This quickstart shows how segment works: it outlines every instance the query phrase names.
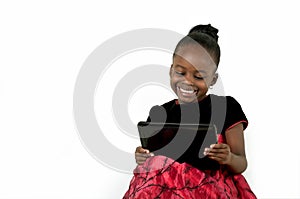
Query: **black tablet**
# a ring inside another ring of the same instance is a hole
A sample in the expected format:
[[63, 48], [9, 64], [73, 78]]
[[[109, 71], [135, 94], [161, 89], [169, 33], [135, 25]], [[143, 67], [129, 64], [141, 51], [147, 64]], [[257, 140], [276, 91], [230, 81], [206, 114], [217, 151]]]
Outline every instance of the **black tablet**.
[[205, 148], [210, 146], [212, 144], [217, 143], [217, 130], [215, 125], [203, 124], [194, 124], [164, 123], [160, 123], [146, 122], [142, 121], [137, 124], [141, 143], [143, 148], [148, 149], [156, 155], [164, 155], [183, 162], [190, 162], [204, 157], [203, 153]]

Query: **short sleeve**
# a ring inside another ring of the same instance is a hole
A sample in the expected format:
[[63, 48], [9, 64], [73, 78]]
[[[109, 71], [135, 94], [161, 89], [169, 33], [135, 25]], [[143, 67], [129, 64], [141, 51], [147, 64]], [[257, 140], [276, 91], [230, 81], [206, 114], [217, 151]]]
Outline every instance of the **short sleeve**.
[[[176, 104], [176, 100], [172, 100], [170, 101], [165, 103], [161, 105], [156, 105], [151, 108], [149, 112], [149, 115], [146, 121], [149, 122], [174, 122], [176, 123], [176, 121], [174, 121], [172, 117], [178, 118], [180, 119], [180, 115], [173, 114], [173, 110]], [[180, 120], [178, 121], [180, 122]]]
[[231, 96], [227, 96], [226, 99], [226, 105], [227, 103], [226, 112], [226, 117], [224, 125], [223, 132], [224, 132], [229, 129], [240, 123], [244, 124], [243, 125], [243, 128], [246, 129], [248, 125], [248, 119], [247, 119], [245, 114], [242, 109], [241, 105], [232, 97]]

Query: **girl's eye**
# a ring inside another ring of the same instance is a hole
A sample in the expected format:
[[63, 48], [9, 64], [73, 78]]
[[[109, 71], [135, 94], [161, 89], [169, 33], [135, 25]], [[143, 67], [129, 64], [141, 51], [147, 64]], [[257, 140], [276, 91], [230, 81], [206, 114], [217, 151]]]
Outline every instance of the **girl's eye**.
[[205, 77], [195, 76], [193, 77], [198, 80], [203, 80], [204, 78]]
[[183, 76], [185, 74], [183, 72], [175, 71], [176, 74], [179, 75]]

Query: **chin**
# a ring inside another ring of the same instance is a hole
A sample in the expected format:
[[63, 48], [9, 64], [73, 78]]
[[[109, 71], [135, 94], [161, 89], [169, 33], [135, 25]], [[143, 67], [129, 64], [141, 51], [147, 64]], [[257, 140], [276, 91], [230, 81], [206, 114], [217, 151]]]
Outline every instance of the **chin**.
[[197, 102], [197, 99], [188, 99], [178, 98], [179, 102], [182, 103], [186, 104], [187, 103], [192, 103]]

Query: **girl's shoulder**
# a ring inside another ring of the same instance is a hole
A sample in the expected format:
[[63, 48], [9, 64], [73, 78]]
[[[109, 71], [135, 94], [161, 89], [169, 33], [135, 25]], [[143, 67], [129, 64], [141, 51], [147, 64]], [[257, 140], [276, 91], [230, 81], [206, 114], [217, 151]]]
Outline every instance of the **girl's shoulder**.
[[176, 99], [174, 99], [172, 100], [167, 102], [161, 105], [163, 107], [167, 110], [169, 110], [173, 108], [176, 104]]
[[209, 95], [211, 103], [215, 103], [213, 102], [220, 103], [225, 103], [223, 104], [229, 106], [234, 105], [239, 105], [239, 103], [234, 97], [230, 96], [221, 96], [213, 94], [211, 94]]
[[246, 129], [248, 124], [248, 120], [240, 104], [234, 97], [230, 96], [220, 96], [211, 94], [210, 97], [210, 105], [209, 109], [211, 110], [211, 116], [214, 122], [218, 125], [220, 129], [223, 129], [223, 133], [228, 129], [234, 125], [239, 123], [243, 123], [244, 129]]

